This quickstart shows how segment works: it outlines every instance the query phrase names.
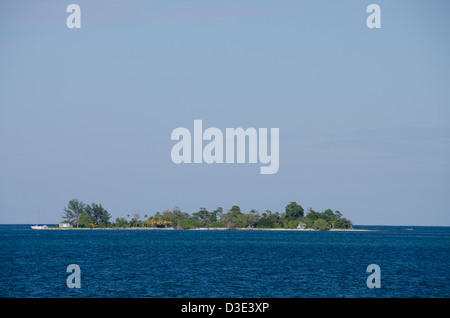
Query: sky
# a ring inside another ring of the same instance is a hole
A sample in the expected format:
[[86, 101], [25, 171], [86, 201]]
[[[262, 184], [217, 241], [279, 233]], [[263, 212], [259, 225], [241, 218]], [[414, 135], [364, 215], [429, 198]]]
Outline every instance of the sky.
[[[237, 204], [245, 214], [252, 209], [284, 212], [285, 206], [292, 201], [317, 211], [338, 210], [355, 225], [419, 225], [450, 226], [450, 53], [449, 1], [246, 1], [117, 1], [38, 1], [5, 0], [0, 3], [0, 223], [53, 224], [62, 221], [63, 209], [71, 199], [100, 204], [115, 218], [139, 213], [141, 217], [177, 207], [188, 213], [197, 212], [201, 206], [211, 211], [220, 206], [226, 210]], [[279, 128], [279, 171], [267, 176], [259, 173], [260, 164], [175, 164], [171, 158], [171, 132], [179, 126], [193, 131], [194, 120], [202, 119], [203, 128]], [[81, 7], [81, 28], [68, 28], [66, 7], [73, 2]], [[381, 8], [381, 28], [368, 28], [366, 7], [373, 2]]]

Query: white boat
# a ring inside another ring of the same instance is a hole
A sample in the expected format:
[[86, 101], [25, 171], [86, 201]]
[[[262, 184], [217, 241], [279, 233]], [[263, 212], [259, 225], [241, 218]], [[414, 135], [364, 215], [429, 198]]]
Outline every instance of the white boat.
[[40, 216], [40, 212], [39, 210], [38, 219], [38, 224], [31, 226], [32, 229], [40, 230], [44, 229], [48, 229], [48, 226], [46, 225], [38, 225], [39, 223]]
[[33, 229], [38, 229], [38, 230], [42, 229], [46, 229], [49, 227], [46, 225], [35, 225], [30, 227]]

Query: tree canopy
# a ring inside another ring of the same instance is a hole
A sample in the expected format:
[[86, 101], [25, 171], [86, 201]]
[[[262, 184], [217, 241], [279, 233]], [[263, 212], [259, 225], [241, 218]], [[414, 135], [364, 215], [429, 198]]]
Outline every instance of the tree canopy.
[[111, 216], [101, 204], [92, 203], [87, 205], [77, 199], [72, 199], [64, 209], [64, 220], [77, 227], [91, 228], [96, 227], [102, 228], [107, 227], [125, 228], [146, 227], [183, 229], [202, 228], [225, 228], [229, 229], [242, 228], [281, 228], [292, 229], [297, 228], [300, 222], [305, 223], [307, 229], [327, 230], [332, 229], [346, 229], [354, 227], [352, 222], [343, 217], [341, 212], [328, 209], [318, 212], [309, 207], [306, 216], [302, 206], [296, 202], [291, 202], [286, 205], [284, 213], [268, 211], [261, 213], [253, 209], [248, 213], [243, 213], [238, 205], [234, 205], [224, 213], [223, 207], [219, 207], [212, 211], [202, 207], [191, 215], [177, 207], [172, 210], [166, 210], [161, 213], [157, 212], [149, 217], [145, 215], [143, 219], [138, 212], [127, 214], [127, 218], [116, 218], [114, 222], [110, 222]]
[[72, 224], [77, 226], [75, 227], [79, 227], [79, 219], [82, 214], [83, 214], [86, 205], [81, 201], [77, 199], [72, 199], [64, 209], [65, 214], [62, 216], [64, 220]]
[[77, 227], [94, 227], [98, 226], [105, 227], [109, 225], [109, 221], [111, 217], [107, 210], [104, 209], [100, 203], [100, 205], [93, 203], [91, 205], [87, 205], [81, 201], [77, 199], [72, 199], [64, 209], [65, 214], [62, 216], [65, 221]]
[[300, 204], [299, 206], [296, 202], [292, 202], [288, 204], [285, 209], [285, 218], [290, 221], [293, 220], [298, 220], [299, 218], [304, 216], [304, 210]]

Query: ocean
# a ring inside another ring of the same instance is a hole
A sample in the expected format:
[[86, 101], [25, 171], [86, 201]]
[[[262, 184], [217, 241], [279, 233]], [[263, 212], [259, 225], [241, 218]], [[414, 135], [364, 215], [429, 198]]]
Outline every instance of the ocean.
[[[355, 226], [355, 228], [373, 230], [357, 232], [202, 230], [32, 230], [29, 225], [0, 225], [0, 297], [5, 298], [144, 298], [148, 297], [171, 298], [397, 298], [448, 298], [450, 294], [450, 227], [384, 226]], [[367, 267], [373, 263], [379, 266], [379, 288], [369, 288]], [[67, 282], [73, 272], [67, 270], [72, 263], [79, 266], [80, 288], [69, 288]]]

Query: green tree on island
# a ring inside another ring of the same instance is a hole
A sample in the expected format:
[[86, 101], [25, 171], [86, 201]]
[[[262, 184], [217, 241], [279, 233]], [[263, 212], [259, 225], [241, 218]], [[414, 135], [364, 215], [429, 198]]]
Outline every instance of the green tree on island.
[[62, 216], [65, 221], [77, 227], [93, 227], [99, 225], [102, 227], [106, 227], [109, 223], [109, 220], [111, 217], [107, 210], [104, 209], [100, 203], [100, 205], [93, 203], [91, 205], [87, 205], [81, 201], [77, 199], [72, 199], [64, 209], [65, 214]]
[[80, 215], [79, 220], [79, 226], [83, 228], [91, 228], [95, 227], [95, 220], [87, 214], [85, 213], [84, 213]]
[[108, 224], [111, 217], [107, 210], [104, 209], [101, 204], [97, 205], [99, 204], [92, 203], [91, 205], [86, 205], [84, 209], [84, 213], [90, 217], [94, 223], [101, 226], [101, 227], [105, 227]]
[[216, 215], [208, 211], [204, 208], [202, 206], [198, 212], [194, 213], [193, 212], [193, 217], [198, 220], [197, 221], [198, 225], [201, 227], [209, 228], [210, 227], [212, 222], [216, 221]]
[[[325, 230], [330, 229], [334, 229], [338, 228], [341, 229], [345, 229], [352, 228], [353, 226], [352, 222], [344, 218], [340, 211], [335, 211], [328, 209], [322, 212], [317, 212], [310, 208], [308, 210], [309, 212], [304, 219], [307, 228], [320, 229]], [[329, 225], [325, 228], [325, 224]]]
[[77, 199], [73, 199], [69, 201], [68, 206], [64, 208], [65, 214], [61, 217], [65, 220], [73, 225], [76, 225], [77, 229], [79, 226], [79, 218], [82, 214], [84, 211], [86, 205], [81, 201]]
[[272, 213], [272, 211], [271, 210], [267, 210], [263, 213], [262, 213], [261, 217], [258, 221], [257, 226], [259, 228], [281, 228], [282, 226], [282, 219], [279, 213], [279, 212]]
[[285, 208], [285, 219], [288, 221], [297, 220], [302, 217], [304, 216], [304, 210], [301, 205], [299, 205], [295, 202], [290, 202]]
[[242, 220], [238, 221], [239, 218], [242, 214], [240, 207], [236, 205], [234, 205], [227, 213], [223, 214], [221, 220], [224, 226], [225, 227], [231, 229], [236, 228], [236, 223], [242, 223]]
[[322, 231], [331, 229], [329, 223], [322, 219], [318, 219], [313, 223], [312, 228], [314, 229]]

